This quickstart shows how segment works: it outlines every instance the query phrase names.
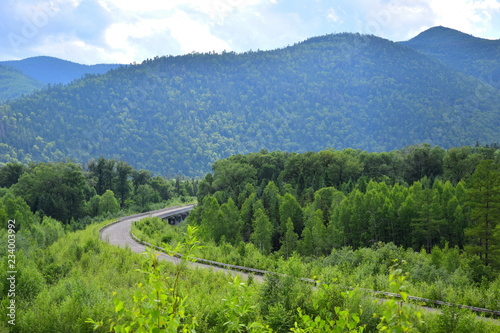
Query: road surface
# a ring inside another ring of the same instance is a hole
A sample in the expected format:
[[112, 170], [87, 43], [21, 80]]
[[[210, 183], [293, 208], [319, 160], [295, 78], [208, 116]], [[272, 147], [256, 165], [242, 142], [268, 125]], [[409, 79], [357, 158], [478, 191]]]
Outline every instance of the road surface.
[[[146, 246], [140, 243], [133, 238], [130, 233], [132, 223], [148, 217], [155, 217], [164, 216], [169, 213], [174, 214], [177, 212], [185, 211], [187, 206], [181, 207], [171, 207], [155, 211], [125, 217], [112, 224], [108, 225], [101, 229], [101, 239], [113, 245], [125, 248], [130, 248], [133, 252], [142, 253], [146, 251]], [[246, 279], [250, 274], [239, 271], [230, 270], [210, 265], [198, 263], [190, 263], [191, 267], [208, 268], [214, 271], [221, 271], [235, 275], [237, 274]], [[178, 263], [180, 259], [166, 254], [162, 252], [158, 252], [159, 259], [176, 263]], [[252, 274], [254, 279], [258, 281], [262, 281], [264, 277]], [[190, 207], [194, 207], [191, 204]]]

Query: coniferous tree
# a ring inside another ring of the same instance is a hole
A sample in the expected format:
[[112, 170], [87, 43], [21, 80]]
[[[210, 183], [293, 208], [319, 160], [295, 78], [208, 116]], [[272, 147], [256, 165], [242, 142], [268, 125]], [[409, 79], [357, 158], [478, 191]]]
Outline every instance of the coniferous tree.
[[428, 254], [432, 248], [439, 240], [441, 228], [443, 221], [440, 217], [440, 210], [443, 208], [439, 206], [439, 202], [434, 190], [430, 188], [423, 187], [419, 182], [413, 186], [417, 188], [415, 194], [417, 216], [412, 219], [412, 228], [414, 236], [414, 247], [417, 248], [423, 244]]
[[498, 165], [495, 165], [492, 160], [483, 160], [478, 165], [475, 171], [467, 183], [468, 187], [467, 196], [468, 200], [467, 204], [470, 208], [470, 224], [466, 231], [467, 236], [471, 237], [471, 243], [467, 248], [468, 251], [479, 255], [483, 262], [487, 265], [491, 264], [493, 260], [492, 255], [498, 246], [498, 240], [494, 231], [500, 220], [500, 173]]
[[258, 199], [256, 193], [251, 193], [248, 197], [243, 203], [240, 212], [240, 216], [243, 224], [242, 227], [242, 235], [244, 241], [250, 241], [250, 236], [253, 230], [252, 221], [254, 214], [254, 206]]
[[119, 161], [116, 166], [117, 176], [117, 183], [116, 190], [117, 194], [120, 199], [120, 206], [123, 208], [130, 191], [129, 181], [128, 179], [133, 170], [131, 166], [125, 162]]

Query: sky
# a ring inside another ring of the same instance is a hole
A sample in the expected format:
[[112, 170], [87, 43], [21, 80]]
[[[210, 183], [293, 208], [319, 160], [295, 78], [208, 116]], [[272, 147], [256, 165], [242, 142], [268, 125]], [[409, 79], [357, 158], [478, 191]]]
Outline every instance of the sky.
[[441, 25], [483, 38], [500, 39], [500, 0], [0, 0], [0, 60], [15, 60], [42, 55], [51, 56], [84, 64], [109, 63], [129, 64], [164, 55], [179, 55], [194, 52], [268, 50], [292, 45], [308, 38], [332, 33], [353, 32], [375, 35], [395, 41], [407, 40], [430, 27]]

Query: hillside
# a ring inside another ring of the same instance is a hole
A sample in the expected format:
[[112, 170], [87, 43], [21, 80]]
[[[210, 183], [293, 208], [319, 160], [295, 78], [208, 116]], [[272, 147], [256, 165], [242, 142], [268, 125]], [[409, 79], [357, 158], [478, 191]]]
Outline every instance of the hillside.
[[401, 44], [412, 48], [437, 59], [457, 70], [480, 79], [500, 89], [500, 39], [495, 40], [491, 40], [480, 38], [452, 29], [439, 26], [431, 28], [421, 33], [417, 36]]
[[35, 80], [23, 74], [19, 71], [13, 68], [8, 67], [0, 65], [0, 102], [3, 102], [9, 99], [13, 99], [18, 97], [24, 94], [28, 94], [38, 89], [41, 89], [44, 85], [43, 83]]
[[207, 171], [215, 160], [237, 153], [255, 152], [261, 149], [293, 151], [317, 151], [329, 147], [340, 149], [349, 147], [372, 151], [387, 151], [422, 142], [447, 147], [499, 141], [500, 113], [499, 91], [474, 78], [458, 73], [447, 66], [412, 49], [378, 37], [355, 34], [337, 34], [313, 38], [283, 49], [244, 53], [198, 54], [150, 59], [141, 64], [119, 68], [104, 75], [88, 76], [67, 86], [56, 86], [0, 108], [1, 160], [36, 161], [64, 160], [67, 156], [80, 163], [97, 156], [126, 160], [135, 167], [148, 169], [164, 175], [199, 175]]
[[26, 75], [37, 80], [47, 84], [67, 84], [74, 80], [82, 77], [86, 74], [102, 74], [121, 65], [115, 64], [84, 65], [48, 56], [39, 56], [21, 60], [1, 61], [1, 65], [9, 66], [17, 69]]

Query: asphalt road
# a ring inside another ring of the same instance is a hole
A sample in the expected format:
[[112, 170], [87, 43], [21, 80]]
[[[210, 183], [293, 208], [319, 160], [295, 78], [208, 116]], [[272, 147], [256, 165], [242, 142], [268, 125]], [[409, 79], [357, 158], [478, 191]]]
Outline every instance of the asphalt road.
[[[185, 210], [186, 206], [181, 207], [171, 207], [146, 213], [134, 215], [122, 218], [115, 223], [109, 225], [101, 229], [101, 239], [113, 245], [125, 248], [130, 248], [133, 252], [142, 253], [146, 251], [146, 246], [138, 242], [131, 236], [130, 231], [132, 223], [147, 217], [154, 217], [163, 216], [167, 213], [175, 214], [176, 212]], [[222, 271], [234, 275], [239, 275], [244, 278], [248, 278], [249, 274], [242, 272], [230, 270], [219, 267], [198, 263], [190, 263], [190, 266], [217, 271]], [[159, 259], [177, 263], [181, 259], [170, 256], [162, 252], [158, 252]], [[254, 280], [261, 281], [264, 277], [257, 275], [253, 275]]]

